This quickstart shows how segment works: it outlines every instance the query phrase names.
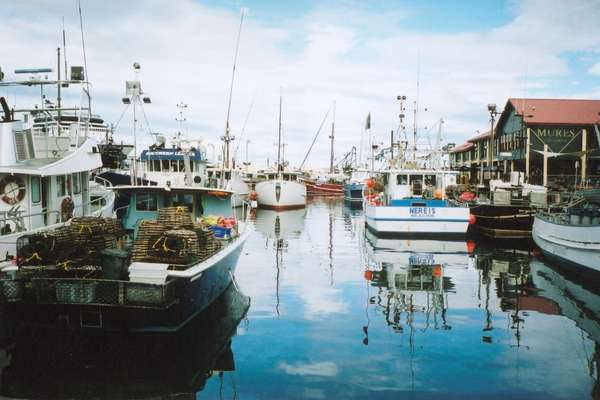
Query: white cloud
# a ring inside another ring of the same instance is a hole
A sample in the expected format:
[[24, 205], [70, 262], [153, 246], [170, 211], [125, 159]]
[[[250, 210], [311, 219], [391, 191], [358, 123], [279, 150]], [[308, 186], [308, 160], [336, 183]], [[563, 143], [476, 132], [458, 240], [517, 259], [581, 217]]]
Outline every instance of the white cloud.
[[[372, 112], [373, 131], [386, 141], [390, 130], [397, 127], [397, 94], [406, 94], [412, 102], [416, 97], [416, 75], [420, 69], [420, 103], [430, 111], [421, 113], [419, 126], [430, 126], [442, 116], [448, 141], [460, 142], [487, 125], [486, 103], [503, 104], [509, 96], [564, 95], [564, 86], [552, 82], [571, 73], [563, 55], [567, 52], [600, 50], [600, 9], [595, 1], [556, 1], [550, 7], [542, 0], [513, 3], [514, 19], [505, 25], [481, 32], [437, 33], [408, 31], [401, 27], [410, 10], [387, 12], [363, 8], [356, 10], [347, 5], [318, 8], [290, 19], [272, 19], [250, 11], [243, 28], [231, 121], [233, 132], [238, 137], [250, 103], [255, 100], [246, 130], [252, 160], [262, 163], [275, 155], [279, 91], [283, 89], [284, 101], [283, 120], [288, 154], [292, 164], [299, 164], [325, 112], [333, 100], [337, 101], [336, 139], [338, 156], [358, 144], [366, 113]], [[89, 75], [94, 84], [95, 110], [113, 122], [120, 116], [124, 81], [132, 78], [131, 63], [141, 62], [143, 87], [154, 99], [146, 110], [153, 129], [172, 134], [177, 128], [174, 122], [177, 101], [189, 104], [189, 131], [215, 141], [223, 132], [232, 59], [240, 14], [184, 0], [173, 2], [167, 7], [159, 0], [83, 2]], [[5, 70], [26, 66], [53, 65], [56, 47], [60, 42], [61, 16], [65, 16], [68, 33], [68, 56], [71, 64], [82, 63], [77, 13], [72, 1], [38, 2], [14, 2], [0, 12], [4, 54], [12, 55], [0, 61]], [[313, 164], [327, 165], [328, 147], [326, 134], [322, 133], [309, 160]], [[132, 130], [127, 117], [120, 127], [119, 133], [127, 134]], [[597, 63], [589, 72], [600, 68]]]
[[333, 377], [338, 375], [338, 368], [336, 364], [332, 362], [319, 362], [303, 364], [298, 364], [292, 365], [285, 362], [279, 363], [279, 368], [283, 370], [288, 374], [293, 375], [314, 376], [329, 377]]
[[598, 62], [590, 67], [588, 71], [589, 74], [598, 75], [600, 75], [600, 62]]

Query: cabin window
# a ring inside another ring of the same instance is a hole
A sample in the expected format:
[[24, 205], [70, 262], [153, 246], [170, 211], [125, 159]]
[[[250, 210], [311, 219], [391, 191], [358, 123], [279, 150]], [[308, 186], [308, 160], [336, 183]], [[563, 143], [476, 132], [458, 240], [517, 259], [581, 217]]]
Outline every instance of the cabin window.
[[189, 213], [193, 211], [193, 205], [194, 203], [192, 194], [185, 194], [179, 193], [171, 196], [172, 207], [173, 206], [184, 206], [188, 209]]
[[31, 199], [32, 203], [39, 203], [41, 200], [41, 192], [40, 185], [41, 187], [40, 177], [36, 176], [32, 176], [31, 179]]
[[426, 186], [436, 186], [436, 176], [434, 175], [425, 175], [424, 177], [424, 181]]
[[146, 161], [144, 164], [147, 170], [147, 171], [152, 172], [153, 172], [153, 163], [150, 161]]
[[178, 172], [178, 164], [177, 160], [171, 160], [170, 167], [170, 171], [173, 172]]
[[158, 208], [158, 202], [156, 194], [148, 193], [138, 193], [136, 196], [136, 211], [156, 211]]
[[60, 176], [56, 176], [57, 190], [57, 196], [60, 197], [65, 196], [67, 192], [66, 191], [66, 180], [64, 175], [58, 175]]
[[178, 163], [180, 173], [181, 172], [185, 171], [185, 165], [183, 160], [179, 160]]
[[290, 175], [290, 179], [291, 181], [295, 181], [297, 180], [297, 176], [295, 175]]
[[383, 185], [386, 186], [388, 185], [389, 178], [388, 174], [383, 174], [382, 178], [383, 182]]
[[407, 185], [408, 183], [408, 176], [406, 175], [400, 174], [396, 176], [397, 185]]
[[76, 194], [80, 194], [81, 192], [80, 178], [78, 173], [76, 173], [72, 175], [73, 187], [73, 193]]
[[284, 173], [282, 177], [284, 181], [289, 181], [289, 175], [285, 174]]
[[231, 180], [231, 173], [232, 172], [228, 171], [226, 172], [225, 173], [225, 179], [227, 180]]
[[161, 160], [161, 170], [164, 172], [168, 172], [169, 170], [169, 161], [167, 160]]
[[160, 160], [154, 160], [152, 161], [153, 165], [153, 171], [158, 172], [160, 172], [161, 168], [161, 165]]
[[413, 184], [415, 182], [422, 182], [423, 180], [423, 176], [421, 175], [410, 175], [410, 183]]
[[194, 172], [195, 170], [195, 165], [194, 160], [190, 159], [190, 172]]

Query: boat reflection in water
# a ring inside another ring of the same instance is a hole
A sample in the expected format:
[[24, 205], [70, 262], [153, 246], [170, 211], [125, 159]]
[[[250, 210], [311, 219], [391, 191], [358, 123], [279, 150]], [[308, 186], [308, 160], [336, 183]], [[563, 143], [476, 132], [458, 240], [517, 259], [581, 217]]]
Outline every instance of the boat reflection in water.
[[290, 210], [281, 211], [265, 209], [260, 209], [256, 211], [254, 224], [255, 230], [262, 234], [265, 240], [265, 244], [266, 248], [273, 248], [275, 256], [275, 296], [276, 300], [275, 307], [275, 311], [278, 317], [280, 314], [280, 288], [281, 272], [283, 268], [284, 260], [283, 254], [287, 249], [289, 239], [298, 239], [303, 230], [306, 217], [306, 208]]
[[[370, 285], [378, 288], [377, 294], [369, 298], [369, 303], [382, 310], [387, 324], [397, 332], [403, 333], [408, 328], [411, 346], [417, 324], [421, 333], [431, 329], [451, 330], [452, 326], [448, 323], [446, 316], [448, 305], [447, 293], [455, 291], [451, 277], [445, 275], [445, 269], [452, 265], [467, 265], [468, 259], [466, 241], [452, 241], [444, 242], [427, 240], [381, 239], [366, 230], [366, 236], [368, 241], [367, 252], [369, 269], [365, 273], [365, 278], [370, 281]], [[368, 345], [368, 325], [363, 328], [367, 336], [363, 342]]]
[[222, 391], [229, 393], [236, 390], [233, 375], [226, 379], [227, 372], [235, 369], [231, 343], [240, 322], [246, 314], [250, 304], [250, 298], [237, 291], [233, 283], [211, 306], [193, 320], [181, 332], [154, 334], [129, 334], [125, 335], [93, 333], [76, 334], [65, 331], [24, 331], [9, 348], [8, 366], [2, 370], [0, 395], [18, 398], [163, 398], [196, 399], [196, 392], [203, 390], [208, 379], [214, 374], [218, 374], [221, 386], [227, 383], [230, 387], [221, 387]]
[[573, 321], [583, 331], [587, 337], [593, 341], [593, 349], [587, 351], [582, 334], [582, 343], [575, 344], [579, 349], [584, 350], [587, 373], [595, 379], [590, 398], [596, 399], [600, 398], [600, 273], [586, 273], [585, 275], [577, 274], [567, 270], [561, 270], [549, 266], [539, 260], [535, 259], [530, 264], [532, 281], [540, 291], [540, 295], [552, 302], [557, 308], [561, 314]]

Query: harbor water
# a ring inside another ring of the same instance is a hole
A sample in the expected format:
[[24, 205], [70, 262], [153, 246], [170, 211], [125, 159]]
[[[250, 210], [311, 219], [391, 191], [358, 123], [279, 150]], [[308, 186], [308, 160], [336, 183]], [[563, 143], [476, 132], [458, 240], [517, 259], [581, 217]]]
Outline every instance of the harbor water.
[[598, 371], [600, 364], [600, 277], [546, 263], [529, 242], [490, 243], [474, 238], [451, 242], [375, 238], [365, 229], [363, 210], [349, 207], [340, 199], [319, 198], [310, 200], [306, 209], [287, 211], [257, 210], [252, 220], [254, 230], [245, 247], [236, 271], [236, 284], [180, 334], [149, 335], [37, 332], [8, 340], [0, 355], [0, 395], [11, 398], [130, 398], [273, 399], [583, 399], [600, 398]]

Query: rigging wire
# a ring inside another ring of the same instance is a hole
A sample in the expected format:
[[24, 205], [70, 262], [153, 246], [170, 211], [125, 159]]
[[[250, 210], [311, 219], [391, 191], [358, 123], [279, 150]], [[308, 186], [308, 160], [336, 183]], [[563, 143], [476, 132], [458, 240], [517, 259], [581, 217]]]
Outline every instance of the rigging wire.
[[331, 106], [330, 106], [325, 115], [323, 119], [315, 136], [314, 137], [312, 142], [299, 168], [299, 170], [301, 170], [310, 153], [319, 134], [331, 110]]
[[234, 158], [237, 159], [237, 153], [241, 142], [244, 135], [246, 126], [250, 116], [252, 110], [254, 105], [256, 93], [255, 93], [252, 99], [250, 106], [246, 115], [242, 129], [238, 141], [234, 150]]

